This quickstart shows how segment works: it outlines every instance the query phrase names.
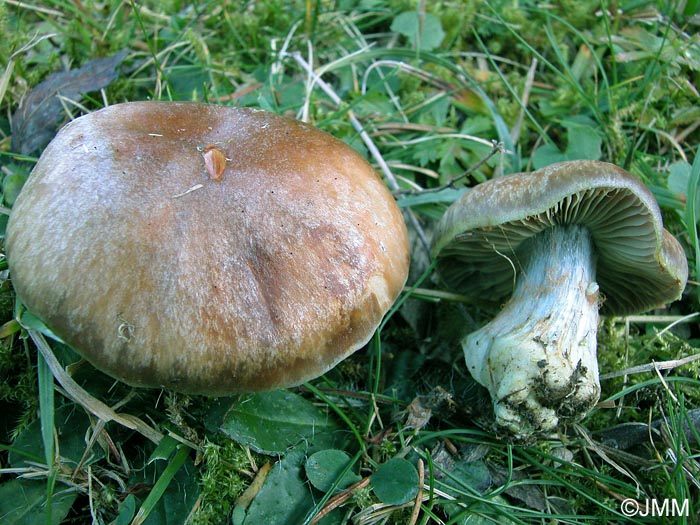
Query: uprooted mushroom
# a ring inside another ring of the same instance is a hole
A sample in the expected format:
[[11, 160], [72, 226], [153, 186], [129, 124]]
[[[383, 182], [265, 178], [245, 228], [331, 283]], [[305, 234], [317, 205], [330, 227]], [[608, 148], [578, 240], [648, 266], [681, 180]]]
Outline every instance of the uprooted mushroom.
[[610, 164], [592, 161], [575, 161], [556, 164], [531, 173], [522, 173], [489, 180], [471, 189], [448, 209], [436, 227], [432, 249], [441, 276], [449, 287], [470, 295], [499, 300], [513, 294], [493, 320], [463, 340], [464, 357], [472, 377], [489, 390], [493, 402], [496, 430], [515, 439], [525, 439], [554, 430], [560, 422], [579, 420], [599, 399], [600, 390], [596, 352], [599, 311], [623, 315], [645, 311], [679, 298], [687, 279], [687, 262], [681, 245], [664, 229], [658, 205], [646, 187], [628, 172]]

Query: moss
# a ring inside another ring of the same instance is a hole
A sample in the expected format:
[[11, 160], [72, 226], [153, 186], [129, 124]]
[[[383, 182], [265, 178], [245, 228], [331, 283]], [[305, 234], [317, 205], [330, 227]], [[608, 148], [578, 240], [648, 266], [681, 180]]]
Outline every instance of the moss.
[[18, 340], [15, 335], [0, 341], [0, 377], [4, 378], [0, 383], [0, 400], [6, 407], [11, 406], [11, 412], [15, 414], [16, 420], [7, 426], [11, 433], [13, 439], [30, 423], [35, 419], [38, 406], [37, 377], [29, 351], [24, 344], [24, 340]]
[[241, 472], [250, 470], [250, 460], [245, 450], [238, 444], [232, 441], [224, 439], [219, 443], [205, 439], [201, 446], [201, 463], [199, 467], [201, 492], [200, 497], [200, 504], [190, 520], [190, 525], [215, 525], [230, 522], [230, 516], [235, 504], [236, 500], [250, 483], [250, 479]]

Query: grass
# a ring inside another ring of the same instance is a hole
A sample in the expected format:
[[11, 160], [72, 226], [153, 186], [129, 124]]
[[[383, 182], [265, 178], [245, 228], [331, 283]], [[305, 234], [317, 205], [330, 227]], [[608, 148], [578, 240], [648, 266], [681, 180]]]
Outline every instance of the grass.
[[[298, 438], [284, 441], [289, 422], [270, 414], [256, 423], [264, 434], [241, 440], [245, 401], [266, 409], [271, 395], [211, 399], [131, 389], [93, 370], [68, 348], [43, 336], [49, 332], [16, 302], [6, 261], [0, 259], [0, 407], [0, 516], [9, 523], [199, 524], [244, 523], [462, 524], [511, 523], [628, 523], [623, 502], [675, 502], [684, 515], [636, 515], [636, 523], [696, 523], [700, 510], [700, 362], [689, 358], [699, 352], [700, 250], [698, 227], [700, 45], [696, 2], [652, 1], [630, 2], [415, 2], [392, 0], [213, 2], [52, 1], [21, 3], [8, 0], [0, 5], [0, 149], [3, 231], [14, 200], [40, 152], [35, 134], [16, 131], [22, 100], [53, 72], [81, 68], [90, 81], [92, 60], [128, 50], [111, 83], [60, 102], [60, 120], [125, 100], [192, 100], [259, 107], [306, 120], [353, 145], [373, 162], [405, 211], [414, 237], [412, 284], [368, 346], [323, 377], [289, 392], [286, 398]], [[630, 318], [604, 318], [598, 334], [603, 393], [600, 404], [580, 423], [529, 446], [504, 443], [488, 430], [488, 402], [465, 370], [458, 340], [487, 320], [495, 308], [444, 290], [433, 274], [425, 247], [433, 224], [462, 190], [495, 176], [537, 167], [564, 158], [595, 158], [622, 165], [648, 185], [662, 206], [666, 225], [685, 247], [691, 271], [686, 294], [668, 309]], [[371, 476], [381, 470], [398, 480], [389, 495], [374, 490]], [[327, 487], [304, 468], [309, 457], [315, 455]], [[401, 482], [405, 461], [421, 482]]]

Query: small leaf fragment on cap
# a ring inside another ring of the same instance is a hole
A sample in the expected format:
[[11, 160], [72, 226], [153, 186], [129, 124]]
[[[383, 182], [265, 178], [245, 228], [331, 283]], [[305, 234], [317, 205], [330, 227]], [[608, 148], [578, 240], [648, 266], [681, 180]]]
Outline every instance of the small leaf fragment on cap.
[[223, 173], [226, 167], [227, 158], [219, 148], [211, 144], [204, 149], [203, 154], [205, 165], [211, 179], [215, 181], [220, 181], [223, 177]]

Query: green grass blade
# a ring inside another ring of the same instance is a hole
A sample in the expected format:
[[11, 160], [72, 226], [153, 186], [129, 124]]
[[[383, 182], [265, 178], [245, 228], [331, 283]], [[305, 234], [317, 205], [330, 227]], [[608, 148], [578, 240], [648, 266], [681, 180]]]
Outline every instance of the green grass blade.
[[44, 446], [45, 456], [45, 460], [49, 470], [49, 477], [47, 485], [46, 504], [46, 524], [52, 524], [51, 508], [52, 509], [51, 501], [57, 474], [54, 463], [55, 456], [54, 443], [54, 421], [55, 417], [54, 408], [54, 401], [53, 376], [42, 354], [39, 351], [38, 355], [37, 369], [39, 392], [39, 404], [42, 440]]
[[189, 455], [190, 448], [182, 444], [179, 449], [163, 472], [151, 491], [142, 504], [132, 522], [131, 525], [141, 525], [148, 517], [160, 500], [178, 471], [183, 466]]
[[38, 366], [37, 370], [39, 389], [39, 402], [42, 440], [45, 452], [45, 459], [48, 466], [52, 467], [54, 460], [54, 441], [53, 437], [54, 427], [54, 417], [53, 376], [42, 354], [38, 352]]
[[[373, 374], [373, 388], [372, 392], [376, 395], [380, 394], [381, 368], [381, 332], [384, 327], [390, 318], [400, 309], [404, 302], [410, 298], [413, 290], [420, 287], [425, 280], [432, 274], [438, 261], [434, 260], [430, 264], [407, 292], [400, 297], [385, 316], [372, 339], [371, 343], [375, 359]], [[370, 415], [368, 422], [372, 419]]]
[[[566, 19], [552, 13], [546, 12], [548, 38], [560, 62], [571, 76], [570, 78], [574, 85], [578, 85], [576, 77], [569, 68], [566, 61], [558, 48], [557, 39], [554, 35], [550, 20], [554, 20], [567, 28], [567, 30], [577, 37], [591, 52], [591, 57], [595, 64], [597, 73], [596, 74], [600, 79], [602, 86], [602, 90], [599, 94], [605, 94], [607, 97], [607, 106], [612, 109], [615, 103], [610, 96], [611, 86], [616, 86], [616, 65], [614, 61], [610, 64], [614, 75], [612, 83], [608, 80], [608, 75], [601, 59], [595, 51], [596, 45], [590, 41], [586, 34], [570, 23]], [[602, 17], [602, 21], [606, 28], [606, 37], [608, 41], [608, 50], [612, 57], [614, 51], [611, 36], [609, 32], [608, 17]]]
[[360, 448], [363, 450], [366, 448], [365, 442], [358, 428], [342, 408], [341, 408], [320, 390], [310, 383], [305, 383], [305, 387], [309, 389], [314, 395], [320, 399], [340, 417], [347, 426], [348, 429], [352, 432], [356, 439]]
[[[694, 253], [694, 263], [695, 261], [694, 276], [696, 281], [700, 280], [700, 248], [698, 226], [698, 221], [700, 218], [700, 205], [698, 202], [698, 192], [700, 189], [700, 148], [698, 148], [692, 166], [688, 185], [686, 207], [686, 225]], [[700, 303], [700, 286], [696, 286], [696, 299]]]
[[357, 451], [354, 457], [352, 457], [343, 471], [340, 472], [337, 479], [326, 493], [314, 506], [308, 513], [302, 525], [310, 525], [328, 502], [328, 501], [336, 492], [337, 485], [353, 468], [366, 452], [364, 447]]
[[550, 46], [559, 63], [560, 69], [556, 69], [557, 74], [573, 89], [576, 91], [580, 98], [595, 117], [598, 122], [601, 122], [602, 120], [597, 103], [591, 98], [591, 94], [587, 92], [579, 82], [576, 76], [566, 58], [557, 44], [557, 39], [551, 26], [551, 23], [548, 19], [545, 28], [545, 32], [550, 43]]
[[[473, 31], [473, 35], [492, 67], [503, 83], [503, 84], [510, 93], [513, 98], [519, 105], [544, 141], [547, 142], [551, 142], [551, 139], [532, 113], [522, 101], [520, 96], [516, 91], [494, 59], [486, 44], [479, 35], [477, 31]], [[512, 143], [509, 147], [513, 148], [515, 147]]]

